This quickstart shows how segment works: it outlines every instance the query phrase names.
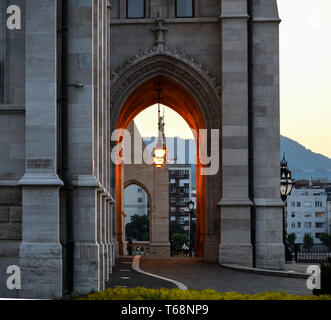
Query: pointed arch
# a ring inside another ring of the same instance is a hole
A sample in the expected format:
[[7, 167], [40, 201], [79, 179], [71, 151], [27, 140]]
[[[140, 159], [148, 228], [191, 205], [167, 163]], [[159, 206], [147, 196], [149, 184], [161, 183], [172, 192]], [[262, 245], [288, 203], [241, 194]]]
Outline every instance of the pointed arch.
[[[221, 107], [220, 90], [216, 82], [202, 66], [187, 56], [167, 48], [164, 52], [160, 53], [155, 50], [146, 51], [138, 54], [119, 67], [112, 76], [110, 113], [111, 117], [110, 122], [112, 130], [117, 129], [126, 129], [138, 113], [158, 102], [155, 91], [160, 81], [163, 91], [161, 98], [161, 103], [173, 109], [185, 119], [191, 129], [198, 133], [199, 129], [218, 129], [222, 128], [221, 117]], [[203, 257], [206, 250], [212, 250], [205, 247], [206, 237], [217, 251], [215, 244], [219, 243], [219, 214], [216, 209], [217, 205], [217, 200], [221, 198], [221, 179], [220, 174], [212, 176], [201, 176], [202, 165], [197, 155], [197, 222], [196, 249], [197, 256]], [[123, 198], [120, 190], [123, 190], [123, 177], [122, 166], [116, 166], [116, 185], [117, 219], [121, 219], [120, 209]], [[121, 249], [121, 229], [117, 230], [119, 246]], [[199, 155], [200, 144], [198, 135], [196, 139], [197, 154]], [[208, 200], [206, 193], [208, 188]], [[215, 257], [219, 254], [215, 252]], [[219, 158], [221, 159], [221, 150]]]

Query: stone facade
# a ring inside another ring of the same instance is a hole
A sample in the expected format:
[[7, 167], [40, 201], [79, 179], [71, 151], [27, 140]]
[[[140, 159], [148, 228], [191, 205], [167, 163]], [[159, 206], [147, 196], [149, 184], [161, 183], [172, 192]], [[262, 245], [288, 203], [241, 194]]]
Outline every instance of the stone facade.
[[[161, 79], [164, 91], [161, 102], [173, 108], [195, 129], [220, 129], [220, 167], [217, 174], [201, 177], [202, 163], [197, 164], [197, 250], [206, 260], [260, 267], [282, 269], [284, 262], [284, 249], [282, 241], [282, 204], [279, 198], [279, 56], [278, 37], [279, 19], [276, 0], [242, 0], [194, 1], [194, 18], [175, 18], [175, 0], [147, 0], [144, 19], [126, 19], [126, 1], [70, 0], [1, 0], [0, 21], [4, 21], [4, 9], [11, 4], [20, 6], [22, 14], [22, 30], [0, 30], [1, 87], [0, 116], [0, 296], [18, 296], [26, 298], [49, 298], [61, 296], [72, 290], [77, 291], [102, 290], [110, 280], [115, 257], [121, 252], [117, 225], [122, 222], [118, 214], [122, 199], [118, 188], [123, 186], [123, 170], [111, 162], [111, 152], [116, 144], [111, 136], [115, 128], [127, 128], [133, 119], [142, 109], [155, 103], [155, 79]], [[22, 274], [22, 290], [10, 292], [5, 285], [7, 265], [20, 265]], [[202, 141], [198, 141], [199, 148], [204, 148]]]

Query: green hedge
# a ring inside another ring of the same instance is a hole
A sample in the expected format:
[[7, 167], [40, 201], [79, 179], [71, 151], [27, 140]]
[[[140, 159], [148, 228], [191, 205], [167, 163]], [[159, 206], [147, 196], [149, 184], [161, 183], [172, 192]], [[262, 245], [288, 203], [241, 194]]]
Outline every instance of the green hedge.
[[292, 295], [284, 292], [269, 292], [258, 294], [243, 294], [232, 292], [221, 293], [214, 290], [190, 290], [184, 291], [177, 289], [157, 289], [135, 288], [117, 288], [113, 289], [109, 289], [99, 292], [91, 293], [83, 297], [78, 298], [78, 300], [331, 300], [331, 295], [325, 295], [315, 296], [311, 295], [303, 296]]

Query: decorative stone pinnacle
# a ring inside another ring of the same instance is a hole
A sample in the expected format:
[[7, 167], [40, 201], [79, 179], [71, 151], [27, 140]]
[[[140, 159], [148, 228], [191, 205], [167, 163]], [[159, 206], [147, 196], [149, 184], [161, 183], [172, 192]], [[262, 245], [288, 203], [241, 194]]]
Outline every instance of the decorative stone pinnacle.
[[155, 32], [156, 39], [155, 40], [155, 45], [157, 49], [158, 52], [163, 52], [165, 47], [166, 40], [165, 39], [165, 35], [168, 31], [168, 27], [165, 25], [164, 24], [165, 20], [162, 16], [162, 11], [163, 10], [159, 9], [157, 14], [156, 23], [156, 27], [155, 27], [151, 30]]

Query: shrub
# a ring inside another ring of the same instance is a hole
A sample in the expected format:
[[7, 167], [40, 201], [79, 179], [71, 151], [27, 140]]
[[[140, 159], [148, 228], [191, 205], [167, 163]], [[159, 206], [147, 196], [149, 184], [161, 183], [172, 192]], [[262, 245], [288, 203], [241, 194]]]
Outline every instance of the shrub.
[[321, 289], [315, 289], [313, 292], [314, 294], [319, 295], [323, 294], [327, 294], [331, 295], [331, 257], [328, 257], [328, 259], [326, 263], [322, 263], [321, 266]]
[[310, 233], [305, 233], [303, 240], [304, 244], [303, 246], [305, 248], [303, 249], [310, 250], [313, 248], [314, 242], [313, 238]]
[[242, 294], [234, 292], [229, 292], [221, 293], [214, 290], [190, 290], [184, 291], [177, 289], [157, 289], [135, 288], [116, 288], [114, 289], [108, 289], [104, 291], [89, 294], [85, 296], [78, 298], [78, 300], [331, 300], [331, 295], [323, 295], [315, 296], [311, 295], [303, 296], [292, 295], [284, 292], [269, 292], [257, 294]]

